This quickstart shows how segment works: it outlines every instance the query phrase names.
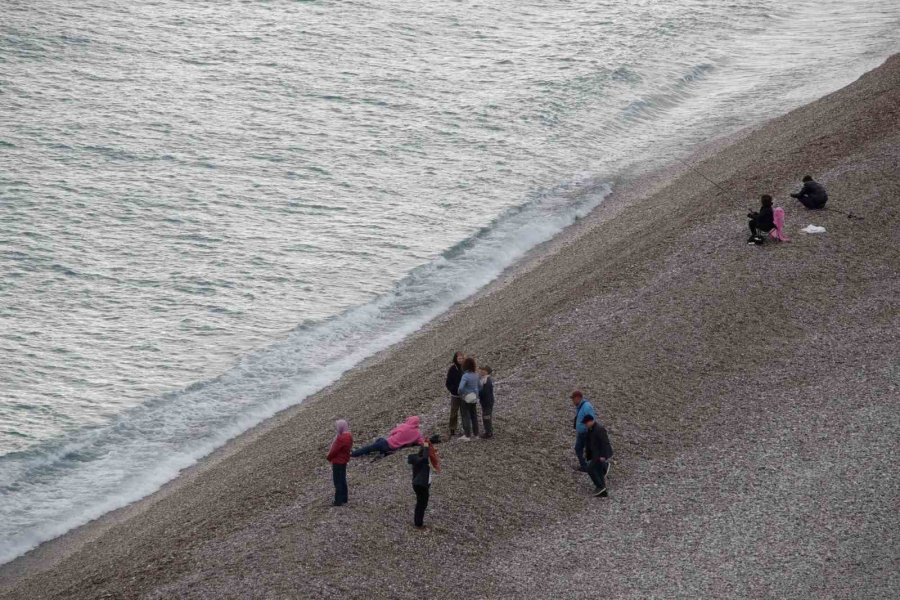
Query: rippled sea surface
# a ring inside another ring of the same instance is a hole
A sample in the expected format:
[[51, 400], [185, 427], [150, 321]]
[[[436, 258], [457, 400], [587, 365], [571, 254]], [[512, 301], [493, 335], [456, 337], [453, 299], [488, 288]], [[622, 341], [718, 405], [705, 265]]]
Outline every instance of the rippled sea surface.
[[228, 438], [325, 385], [361, 359], [391, 344], [489, 281], [518, 257], [600, 203], [618, 174], [631, 166], [662, 163], [703, 141], [784, 111], [838, 88], [899, 49], [900, 6], [894, 1], [570, 1], [414, 2], [401, 0], [225, 2], [166, 0], [151, 2], [0, 0], [0, 562], [154, 489]]

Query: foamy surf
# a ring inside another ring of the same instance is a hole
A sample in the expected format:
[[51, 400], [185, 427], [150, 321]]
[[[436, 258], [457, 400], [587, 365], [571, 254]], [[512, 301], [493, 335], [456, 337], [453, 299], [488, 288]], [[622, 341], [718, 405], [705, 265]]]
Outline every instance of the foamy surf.
[[221, 376], [154, 398], [117, 416], [109, 425], [78, 431], [68, 437], [0, 458], [0, 478], [3, 501], [0, 505], [0, 562], [6, 562], [47, 540], [156, 491], [184, 469], [240, 433], [322, 389], [364, 359], [397, 342], [452, 306], [476, 292], [536, 245], [545, 242], [597, 206], [610, 191], [608, 183], [588, 181], [547, 192], [527, 204], [509, 212], [436, 259], [410, 272], [389, 294], [323, 322], [300, 325], [283, 340], [247, 356]]
[[[744, 0], [724, 6], [622, 4], [613, 8], [550, 2], [535, 11], [494, 3], [464, 7], [445, 2], [394, 14], [408, 29], [401, 36], [379, 2], [356, 6], [335, 19], [330, 5], [237, 3], [207, 11], [184, 2], [180, 26], [159, 26], [172, 11], [169, 3], [128, 5], [112, 15], [101, 5], [74, 9], [42, 4], [39, 23], [31, 3], [11, 3], [0, 38], [0, 59], [6, 66], [0, 112], [14, 114], [0, 147], [0, 238], [2, 344], [0, 423], [4, 455], [0, 460], [0, 561], [156, 490], [185, 467], [258, 422], [324, 387], [366, 357], [390, 345], [488, 282], [535, 244], [546, 240], [601, 201], [609, 179], [633, 163], [658, 164], [695, 143], [778, 114], [845, 84], [895, 48], [883, 33], [896, 31], [896, 3], [880, 0], [867, 3]], [[194, 45], [234, 31], [236, 23], [269, 36], [235, 41], [230, 58]], [[118, 25], [70, 36], [73, 9], [89, 23], [115, 18]], [[540, 194], [532, 191], [572, 177], [572, 173], [605, 174]], [[282, 36], [268, 25], [279, 22], [294, 34], [303, 17], [302, 37]], [[277, 342], [270, 341], [301, 318], [309, 319]], [[37, 97], [33, 86], [60, 92]], [[274, 58], [258, 62], [261, 46]], [[473, 236], [472, 229], [502, 213]]]

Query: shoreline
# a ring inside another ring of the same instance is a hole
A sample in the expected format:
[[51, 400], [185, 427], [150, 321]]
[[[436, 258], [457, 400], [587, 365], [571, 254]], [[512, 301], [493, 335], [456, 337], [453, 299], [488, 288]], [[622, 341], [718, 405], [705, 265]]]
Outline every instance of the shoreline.
[[0, 566], [0, 592], [24, 572], [32, 568], [45, 570], [62, 556], [95, 539], [110, 528], [139, 513], [206, 470], [224, 460], [284, 421], [293, 418], [306, 403], [325, 396], [347, 376], [388, 358], [390, 354], [419, 336], [426, 335], [440, 323], [457, 315], [469, 305], [501, 289], [512, 281], [533, 269], [548, 257], [575, 242], [592, 228], [610, 220], [633, 203], [649, 193], [647, 183], [652, 191], [664, 186], [673, 178], [684, 174], [688, 169], [687, 164], [696, 163], [713, 154], [716, 150], [742, 139], [762, 124], [756, 124], [705, 142], [678, 161], [660, 160], [661, 166], [641, 170], [634, 164], [624, 173], [615, 178], [609, 194], [584, 217], [578, 219], [550, 239], [533, 247], [507, 267], [494, 279], [471, 295], [459, 301], [398, 342], [376, 352], [342, 374], [337, 380], [293, 405], [278, 412], [230, 439], [182, 470], [177, 475], [149, 494], [82, 524], [44, 542]]
[[[639, 195], [633, 188], [638, 177], [650, 177], [662, 185], [675, 171], [682, 172], [686, 169], [678, 163], [628, 177], [622, 185], [616, 185], [608, 196], [585, 217], [572, 224], [548, 241], [536, 245], [489, 283], [470, 296], [454, 304], [450, 308], [398, 342], [368, 357], [342, 375], [338, 380], [232, 438], [180, 472], [154, 492], [119, 508], [110, 511], [45, 542], [0, 566], [0, 592], [29, 569], [45, 570], [70, 552], [96, 539], [109, 529], [148, 508], [182, 486], [187, 484], [199, 474], [215, 466], [287, 420], [294, 418], [308, 402], [324, 397], [347, 376], [385, 360], [392, 353], [421, 336], [426, 335], [442, 321], [453, 318], [467, 305], [495, 292], [534, 267], [547, 257], [584, 234], [584, 229], [606, 221], [622, 210]], [[709, 142], [693, 152], [689, 158], [709, 154], [708, 146], [716, 147], [748, 133], [753, 129], [749, 128]]]
[[[36, 590], [49, 590], [40, 597], [94, 597], [102, 588], [116, 595], [212, 597], [238, 583], [197, 557], [224, 561], [277, 595], [289, 585], [305, 585], [311, 598], [343, 589], [338, 574], [358, 568], [367, 579], [355, 593], [383, 589], [386, 574], [403, 572], [401, 562], [379, 553], [366, 557], [360, 542], [384, 546], [377, 530], [341, 543], [352, 559], [343, 562], [327, 548], [308, 549], [305, 554], [277, 546], [301, 565], [327, 564], [324, 574], [281, 567], [285, 577], [274, 575], [279, 558], [268, 541], [264, 560], [245, 554], [235, 541], [281, 530], [313, 540], [353, 521], [351, 513], [379, 522], [407, 506], [407, 472], [399, 465], [352, 465], [364, 475], [351, 476], [351, 502], [355, 485], [385, 503], [364, 503], [343, 515], [324, 514], [315, 502], [327, 488], [319, 455], [330, 418], [349, 414], [358, 445], [408, 413], [422, 414], [431, 429], [442, 432], [447, 406], [434, 380], [441, 378], [449, 344], [463, 345], [501, 367], [498, 383], [503, 400], [537, 424], [536, 440], [510, 430], [528, 426], [503, 412], [497, 429], [508, 428], [510, 438], [494, 445], [502, 449], [527, 448], [531, 467], [557, 484], [569, 480], [567, 435], [554, 421], [565, 419], [564, 391], [580, 380], [609, 412], [614, 444], [626, 457], [618, 480], [647, 483], [628, 460], [656, 460], [699, 452], [692, 444], [668, 448], [666, 432], [686, 417], [721, 421], [727, 402], [703, 396], [700, 405], [690, 398], [707, 384], [715, 389], [754, 381], [718, 360], [717, 353], [746, 359], [750, 369], [779, 369], [787, 355], [774, 362], [740, 352], [743, 340], [731, 331], [750, 332], [741, 314], [766, 319], [752, 303], [736, 313], [715, 303], [697, 309], [689, 303], [705, 297], [694, 289], [696, 279], [706, 283], [705, 295], [733, 292], [729, 299], [741, 303], [738, 283], [764, 285], [761, 279], [721, 273], [709, 281], [711, 265], [763, 268], [763, 261], [800, 253], [819, 243], [798, 233], [796, 208], [788, 214], [794, 246], [735, 249], [743, 243], [743, 206], [724, 208], [709, 201], [712, 186], [676, 163], [648, 175], [655, 183], [649, 191], [634, 180], [613, 191], [591, 214], [531, 251], [487, 286], [400, 342], [363, 361], [328, 387], [229, 441], [153, 494], [69, 532], [0, 567], [0, 595], [24, 598]], [[841, 115], [855, 106], [895, 97], [900, 60], [897, 55], [847, 88], [766, 123], [705, 145], [686, 162], [704, 164], [703, 173], [725, 172], [737, 192], [771, 188], [782, 199], [796, 178], [796, 169], [852, 174], [853, 165], [880, 164], [872, 145], [880, 141], [897, 152], [897, 123], [865, 106], [871, 137], [845, 149], [836, 140], [861, 119]], [[544, 532], [531, 517], [566, 514], [547, 510], [547, 501], [592, 516], [595, 506], [574, 495], [575, 481], [570, 488], [513, 501], [498, 499], [514, 515], [499, 529], [512, 549], [536, 531], [558, 553], [558, 532]], [[441, 477], [442, 493], [460, 502], [458, 508], [437, 507], [429, 517], [438, 523], [429, 540], [447, 540], [460, 507], [469, 507], [484, 522], [467, 486], [492, 480], [467, 472]], [[806, 129], [811, 121], [824, 128], [830, 116], [846, 128], [820, 147], [814, 164], [797, 164], [803, 138], [819, 139]], [[766, 143], [783, 129], [795, 135], [747, 179], [739, 178]], [[484, 446], [471, 449], [447, 443], [448, 470], [486, 459]], [[810, 324], [788, 306], [777, 306], [788, 333], [810, 344]], [[645, 329], [638, 317], [717, 351], [709, 354], [694, 346], [702, 361], [684, 353], [676, 339]], [[898, 216], [888, 208], [881, 218], [860, 224], [878, 239], [861, 248], [871, 252]], [[449, 556], [466, 557], [485, 539], [463, 527], [462, 539], [450, 544]], [[815, 217], [834, 230], [822, 243], [826, 249], [849, 242], [840, 237], [842, 220], [831, 214]], [[415, 534], [389, 522], [380, 533], [404, 546]], [[163, 544], [166, 519], [179, 530], [197, 528], [196, 535]], [[164, 569], [145, 570], [139, 548], [155, 556], [173, 556]], [[641, 399], [663, 396], [665, 389], [674, 398], [673, 406], [630, 406]], [[453, 575], [435, 573], [426, 590], [446, 593]], [[798, 286], [801, 299], [819, 299], [820, 290], [784, 279], [778, 286]], [[813, 262], [803, 263], [813, 283], [824, 285], [824, 275]], [[524, 483], [514, 474], [490, 472], [514, 489]], [[635, 348], [649, 352], [668, 369], [658, 373]], [[382, 373], [392, 361], [400, 361], [396, 376], [406, 387]], [[871, 95], [879, 77], [890, 77], [894, 83]], [[606, 382], [607, 374], [589, 376], [600, 365], [620, 378]], [[699, 266], [686, 268], [677, 258], [699, 257]], [[853, 198], [873, 213], [876, 198]], [[379, 392], [359, 402], [373, 378]], [[674, 357], [705, 368], [683, 371]], [[412, 587], [397, 587], [397, 597], [413, 597]], [[578, 334], [594, 331], [599, 341], [581, 341]], [[892, 315], [880, 341], [890, 343]], [[615, 361], [602, 344], [614, 339]], [[695, 309], [712, 322], [690, 320]], [[505, 577], [489, 569], [486, 575], [501, 583]], [[816, 386], [806, 375], [796, 374], [805, 386]], [[526, 580], [543, 570], [530, 564]], [[881, 283], [896, 291], [896, 276]], [[506, 558], [515, 563], [529, 559], [525, 554]], [[896, 412], [888, 413], [888, 426], [896, 426]], [[648, 294], [655, 286], [672, 297]], [[628, 590], [628, 581], [617, 581], [621, 594]], [[711, 437], [701, 451], [722, 442]], [[825, 304], [843, 315], [842, 308], [825, 299]], [[99, 562], [86, 562], [92, 553], [100, 554]], [[605, 518], [625, 515], [609, 509]], [[592, 244], [590, 257], [579, 245]], [[605, 357], [594, 365], [591, 353]], [[897, 186], [896, 173], [885, 184]], [[555, 423], [542, 426], [547, 413]], [[679, 318], [694, 325], [685, 331]], [[229, 507], [217, 512], [218, 499]], [[764, 343], [772, 354], [784, 352]], [[66, 573], [76, 582], [64, 585]], [[760, 299], [756, 287], [748, 295]]]

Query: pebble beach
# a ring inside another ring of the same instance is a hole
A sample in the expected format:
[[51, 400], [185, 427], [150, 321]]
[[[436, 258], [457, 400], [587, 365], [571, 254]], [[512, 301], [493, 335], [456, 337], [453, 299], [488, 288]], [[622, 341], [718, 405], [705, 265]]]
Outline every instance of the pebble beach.
[[[369, 359], [320, 393], [238, 437], [154, 494], [45, 544], [0, 568], [0, 599], [165, 598], [895, 598], [900, 592], [898, 571], [900, 383], [900, 54], [847, 87], [758, 127], [707, 144], [686, 162], [622, 178], [600, 207], [507, 271], [491, 285], [403, 341]], [[460, 348], [495, 368], [495, 439], [440, 444], [442, 473], [435, 478], [424, 532], [412, 528], [413, 495], [404, 451], [375, 462], [354, 459], [349, 468], [350, 504], [332, 509], [330, 469], [325, 459], [336, 418], [348, 418], [357, 447], [413, 414], [422, 417], [424, 432], [445, 434], [450, 404], [442, 385], [451, 354]], [[593, 498], [588, 476], [574, 471], [572, 409], [567, 393], [578, 386], [592, 400], [616, 450], [608, 498]], [[790, 243], [747, 245], [746, 213], [766, 192], [785, 210]], [[835, 211], [808, 212], [788, 196], [808, 173], [829, 188], [829, 207], [863, 217], [855, 220]], [[826, 234], [801, 234], [809, 223], [826, 227]]]

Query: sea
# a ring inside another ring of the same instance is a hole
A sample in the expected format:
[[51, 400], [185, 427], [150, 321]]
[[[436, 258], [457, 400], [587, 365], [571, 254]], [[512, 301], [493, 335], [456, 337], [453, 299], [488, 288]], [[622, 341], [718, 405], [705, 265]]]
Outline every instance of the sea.
[[895, 0], [605, 0], [443, 0], [218, 0], [0, 0], [0, 563], [153, 491], [226, 441], [320, 389], [366, 358], [400, 340], [495, 278], [531, 248], [549, 239], [598, 206], [625, 174], [682, 159], [706, 141], [749, 127], [838, 89], [900, 50], [900, 4]]

